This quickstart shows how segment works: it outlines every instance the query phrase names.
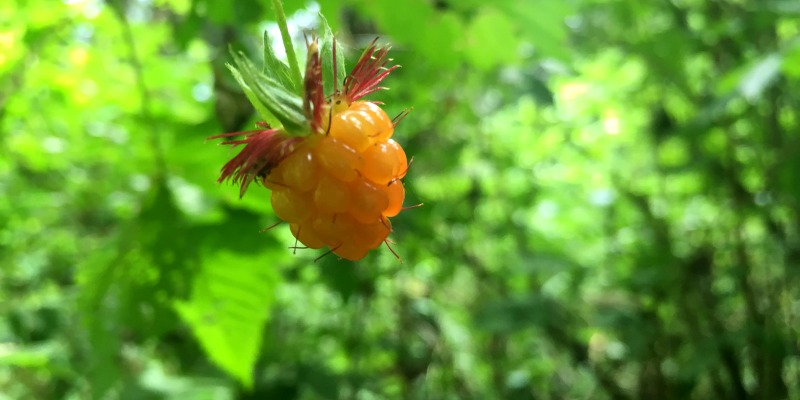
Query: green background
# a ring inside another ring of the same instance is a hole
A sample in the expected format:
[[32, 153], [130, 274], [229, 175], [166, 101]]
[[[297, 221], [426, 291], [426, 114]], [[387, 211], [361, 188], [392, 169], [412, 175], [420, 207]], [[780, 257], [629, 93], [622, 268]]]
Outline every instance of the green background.
[[298, 48], [322, 11], [347, 50], [348, 67], [373, 37], [392, 43], [395, 62], [403, 66], [384, 82], [392, 89], [373, 95], [391, 115], [414, 106], [393, 136], [415, 160], [406, 179], [407, 205], [425, 204], [393, 218], [395, 248], [403, 263], [383, 247], [356, 264], [308, 250], [292, 253], [293, 238], [285, 225], [261, 234], [259, 230], [275, 222], [266, 188], [254, 186], [241, 201], [236, 186], [215, 183], [221, 166], [236, 153], [205, 137], [254, 127], [256, 116], [226, 69], [229, 45], [258, 57], [264, 29], [278, 37], [269, 0], [153, 0], [15, 0], [0, 4], [0, 399], [800, 399], [800, 120], [800, 7], [795, 0], [466, 0], [355, 0], [285, 1]]

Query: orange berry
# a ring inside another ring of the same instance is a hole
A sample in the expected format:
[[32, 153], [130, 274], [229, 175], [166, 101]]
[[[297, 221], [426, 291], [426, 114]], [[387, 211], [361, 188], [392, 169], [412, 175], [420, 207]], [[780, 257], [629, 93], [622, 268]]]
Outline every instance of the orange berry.
[[319, 214], [312, 217], [310, 221], [312, 228], [326, 245], [332, 248], [340, 244], [342, 238], [338, 236], [338, 232], [335, 225], [338, 215], [334, 214]]
[[359, 223], [353, 216], [347, 213], [336, 214], [336, 218], [333, 224], [334, 226], [334, 230], [341, 242], [348, 243], [354, 242], [354, 237], [360, 228]]
[[327, 174], [322, 173], [313, 194], [314, 204], [319, 212], [331, 214], [348, 210], [350, 200], [350, 190], [346, 185]]
[[319, 249], [325, 246], [325, 242], [319, 237], [318, 233], [314, 231], [312, 226], [308, 221], [300, 224], [294, 223], [290, 224], [290, 229], [294, 237], [298, 239], [298, 241], [309, 248], [315, 249]]
[[[391, 224], [388, 218], [395, 216], [401, 211], [405, 195], [405, 188], [400, 179], [408, 168], [405, 152], [399, 144], [392, 139], [369, 143], [361, 154], [345, 142], [346, 137], [342, 133], [339, 137], [319, 135], [308, 138], [303, 145], [272, 170], [265, 180], [265, 184], [273, 189], [272, 202], [276, 215], [290, 224], [291, 232], [299, 242], [307, 247], [316, 249], [326, 246], [339, 257], [350, 260], [357, 260], [364, 257], [369, 251], [380, 246], [391, 232]], [[345, 110], [339, 114], [350, 113], [349, 117], [341, 119], [344, 124], [357, 119], [362, 111]], [[363, 122], [366, 118], [353, 131], [372, 126]]]
[[317, 141], [313, 150], [323, 168], [332, 176], [344, 182], [350, 182], [354, 180], [358, 177], [358, 171], [363, 165], [363, 157], [351, 147], [334, 138], [324, 137]]
[[355, 182], [351, 188], [351, 193], [350, 214], [358, 221], [364, 223], [372, 223], [379, 220], [382, 212], [389, 204], [387, 195], [370, 181], [364, 179], [360, 179]]
[[372, 249], [376, 248], [387, 238], [391, 231], [391, 225], [385, 217], [383, 220], [368, 224], [360, 224], [359, 228], [355, 233], [353, 239], [356, 244], [367, 249]]
[[407, 157], [403, 149], [397, 142], [392, 139], [388, 139], [386, 143], [390, 148], [394, 150], [394, 154], [396, 165], [393, 174], [393, 178], [401, 178], [405, 176], [408, 169], [408, 164]]
[[302, 145], [275, 167], [264, 180], [265, 185], [273, 190], [271, 201], [276, 215], [289, 223], [292, 234], [306, 247], [317, 249], [326, 246], [339, 257], [350, 260], [362, 259], [367, 252], [381, 245], [392, 231], [388, 217], [396, 216], [401, 210], [405, 195], [404, 185], [400, 180], [408, 168], [405, 152], [397, 142], [389, 138], [393, 132], [392, 122], [376, 104], [367, 102], [355, 102], [348, 108], [332, 116], [329, 135], [313, 135], [305, 139]]
[[334, 254], [344, 259], [352, 261], [356, 261], [361, 259], [365, 257], [367, 253], [372, 249], [369, 248], [361, 247], [351, 242], [345, 242], [340, 245], [332, 248]]
[[374, 123], [370, 117], [365, 117], [359, 113], [350, 110], [346, 110], [337, 114], [332, 117], [330, 129], [329, 133], [330, 137], [335, 138], [353, 148], [356, 152], [361, 153], [370, 145], [370, 135], [374, 134], [375, 128]]
[[289, 187], [301, 191], [306, 191], [310, 190], [316, 186], [319, 173], [312, 151], [306, 145], [296, 150], [276, 167], [274, 173], [279, 174], [284, 184]]
[[374, 129], [369, 135], [373, 143], [374, 142], [382, 142], [387, 140], [393, 135], [394, 129], [394, 125], [389, 117], [377, 104], [365, 101], [356, 101], [352, 103], [347, 111], [358, 112], [365, 117], [363, 118], [369, 117], [373, 123]]
[[364, 166], [361, 172], [363, 176], [378, 184], [388, 184], [391, 180], [404, 176], [408, 166], [405, 153], [400, 145], [390, 138], [387, 142], [377, 142], [364, 153]]
[[392, 182], [387, 186], [384, 189], [388, 199], [388, 205], [383, 212], [383, 215], [387, 217], [394, 217], [401, 211], [405, 195], [404, 185], [401, 181], [397, 180]]
[[271, 171], [263, 180], [262, 182], [264, 186], [271, 190], [283, 190], [288, 188], [284, 181], [281, 171], [276, 168]]
[[[405, 192], [401, 179], [409, 168], [404, 149], [392, 139], [395, 123], [377, 103], [360, 100], [380, 89], [379, 83], [395, 66], [387, 66], [387, 48], [372, 43], [359, 59], [351, 73], [326, 101], [318, 43], [313, 39], [308, 45], [308, 60], [304, 85], [303, 107], [308, 125], [307, 132], [289, 132], [280, 127], [274, 128], [261, 121], [256, 130], [214, 136], [227, 138], [223, 145], [244, 145], [242, 151], [222, 167], [221, 180], [229, 179], [239, 184], [241, 196], [253, 181], [261, 180], [272, 191], [270, 202], [277, 217], [289, 223], [292, 234], [304, 246], [316, 249], [327, 247], [338, 256], [350, 260], [362, 259], [370, 250], [381, 245], [392, 231], [390, 218], [402, 210]], [[239, 134], [245, 134], [244, 139], [234, 138]]]
[[351, 216], [346, 213], [334, 214], [320, 215], [312, 219], [311, 223], [313, 228], [319, 235], [322, 240], [332, 249], [353, 242], [352, 238], [358, 228], [357, 223]]
[[278, 217], [283, 220], [292, 223], [298, 223], [306, 219], [311, 215], [312, 207], [311, 201], [308, 197], [297, 191], [289, 189], [273, 190], [271, 197], [271, 202], [273, 210]]
[[369, 147], [364, 154], [364, 166], [361, 172], [364, 177], [378, 184], [383, 185], [387, 184], [396, 176], [397, 165], [395, 151], [390, 145], [385, 142], [381, 142]]

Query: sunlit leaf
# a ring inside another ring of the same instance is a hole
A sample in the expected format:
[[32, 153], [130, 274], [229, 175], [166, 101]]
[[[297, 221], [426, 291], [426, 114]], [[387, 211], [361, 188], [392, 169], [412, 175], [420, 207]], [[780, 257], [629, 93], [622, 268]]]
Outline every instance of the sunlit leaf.
[[766, 88], [774, 81], [780, 72], [782, 64], [782, 59], [780, 55], [776, 54], [772, 54], [764, 58], [747, 73], [743, 77], [738, 89], [744, 97], [749, 101], [753, 101], [758, 99]]
[[502, 65], [510, 64], [518, 60], [520, 43], [518, 37], [515, 33], [513, 26], [506, 16], [499, 12], [490, 8], [482, 11], [471, 22], [467, 29], [465, 46], [467, 56], [471, 63], [477, 67], [484, 69], [490, 69]]
[[176, 303], [176, 309], [184, 321], [189, 325], [203, 348], [212, 360], [222, 369], [234, 377], [247, 387], [253, 387], [253, 369], [261, 347], [262, 330], [269, 316], [269, 309], [274, 301], [274, 290], [279, 281], [273, 269], [270, 269], [267, 259], [260, 257], [243, 257], [229, 253], [221, 252], [206, 257], [202, 268], [194, 278], [191, 299]]
[[273, 127], [281, 126], [288, 132], [298, 134], [307, 132], [307, 124], [302, 109], [302, 97], [283, 88], [282, 84], [264, 74], [243, 54], [233, 54], [235, 66], [229, 66], [229, 68], [251, 102], [263, 119]]
[[288, 65], [276, 55], [272, 46], [272, 43], [267, 31], [264, 31], [263, 40], [263, 58], [264, 66], [263, 71], [266, 76], [268, 76], [278, 82], [285, 91], [292, 93], [302, 94], [302, 88], [295, 87], [292, 79], [290, 70]]
[[[326, 19], [320, 13], [320, 22], [321, 20], [320, 33], [321, 37], [320, 44], [320, 56], [322, 63], [324, 93], [327, 95], [333, 93], [334, 86], [341, 88], [347, 72], [345, 64], [344, 50], [339, 41], [334, 41], [334, 35]], [[335, 44], [335, 48], [336, 58], [333, 57], [334, 49]], [[334, 64], [336, 73], [334, 76]]]

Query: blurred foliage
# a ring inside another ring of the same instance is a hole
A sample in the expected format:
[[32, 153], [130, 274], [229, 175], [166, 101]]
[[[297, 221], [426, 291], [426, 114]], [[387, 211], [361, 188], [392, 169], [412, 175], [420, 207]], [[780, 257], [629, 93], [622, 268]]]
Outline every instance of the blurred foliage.
[[345, 47], [348, 66], [374, 35], [394, 45], [393, 57], [402, 67], [385, 82], [392, 90], [376, 94], [391, 115], [414, 106], [394, 136], [415, 160], [406, 181], [409, 204], [426, 203], [394, 220], [396, 247], [403, 264], [384, 248], [355, 264], [288, 248], [294, 243], [286, 226], [258, 233], [275, 221], [264, 188], [254, 188], [240, 201], [236, 187], [215, 184], [220, 167], [234, 153], [205, 140], [209, 135], [252, 128], [255, 114], [226, 68], [229, 46], [258, 57], [264, 30], [279, 39], [270, 0], [150, 0], [11, 0], [0, 4], [0, 314], [0, 399], [800, 399], [800, 121], [800, 8], [794, 0], [463, 0], [352, 0], [284, 1], [297, 44], [318, 24], [321, 10]]

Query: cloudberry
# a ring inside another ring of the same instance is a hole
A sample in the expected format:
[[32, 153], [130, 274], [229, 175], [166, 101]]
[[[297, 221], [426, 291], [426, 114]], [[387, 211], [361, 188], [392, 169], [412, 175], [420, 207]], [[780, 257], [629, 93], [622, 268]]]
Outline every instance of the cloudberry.
[[[223, 168], [220, 180], [231, 179], [240, 185], [242, 195], [251, 181], [261, 182], [272, 191], [271, 204], [277, 217], [289, 223], [292, 234], [303, 246], [314, 249], [326, 247], [339, 257], [350, 260], [359, 260], [386, 241], [393, 228], [389, 219], [401, 212], [405, 193], [403, 179], [408, 168], [406, 154], [400, 145], [392, 139], [395, 124], [377, 103], [357, 99], [383, 88], [377, 86], [396, 66], [386, 68], [388, 47], [377, 47], [373, 40], [344, 81], [342, 91], [334, 81], [334, 93], [326, 99], [323, 94], [321, 66], [316, 41], [310, 44], [306, 70], [303, 105], [308, 130], [298, 135], [289, 135], [282, 129], [265, 129], [247, 132], [245, 139], [222, 142], [234, 145], [245, 144], [244, 149]], [[230, 137], [239, 133], [231, 133], [217, 136]], [[336, 60], [334, 43], [334, 69]]]

